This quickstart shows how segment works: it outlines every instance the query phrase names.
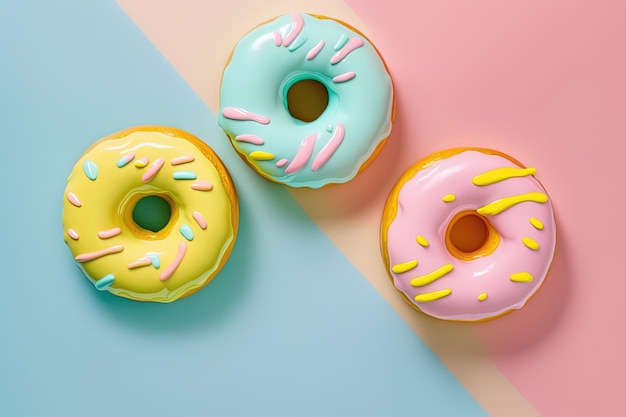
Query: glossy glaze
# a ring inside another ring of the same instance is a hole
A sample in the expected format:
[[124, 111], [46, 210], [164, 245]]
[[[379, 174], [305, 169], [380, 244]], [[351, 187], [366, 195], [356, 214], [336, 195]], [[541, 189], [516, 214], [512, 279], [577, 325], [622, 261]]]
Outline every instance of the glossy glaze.
[[[520, 167], [505, 155], [489, 150], [450, 150], [442, 157], [434, 156], [405, 173], [392, 192], [383, 216], [382, 230], [383, 254], [395, 287], [423, 312], [441, 319], [465, 321], [477, 321], [492, 318], [523, 306], [542, 284], [553, 258], [556, 238], [554, 217], [551, 203], [543, 187], [534, 177], [535, 169]], [[492, 245], [476, 255], [462, 259], [446, 247], [446, 234], [453, 217], [465, 212], [482, 214], [496, 234], [492, 239]]]
[[[235, 240], [238, 222], [238, 208], [233, 185], [224, 167], [214, 153], [198, 139], [187, 133], [173, 128], [143, 127], [124, 131], [95, 143], [77, 162], [68, 179], [65, 194], [62, 223], [65, 231], [65, 240], [79, 266], [99, 290], [107, 290], [117, 295], [141, 301], [171, 302], [204, 286], [214, 277], [228, 257]], [[132, 211], [135, 203], [143, 196], [160, 196], [170, 203], [172, 214], [169, 222], [161, 231], [153, 232], [140, 228], [132, 219]], [[145, 164], [130, 164], [133, 160], [153, 161]]]
[[[279, 17], [254, 29], [239, 41], [223, 74], [218, 123], [228, 134], [234, 147], [254, 169], [266, 178], [294, 187], [320, 188], [330, 183], [341, 183], [353, 178], [368, 159], [373, 156], [391, 131], [393, 104], [393, 91], [391, 79], [377, 51], [362, 35], [335, 20], [303, 14], [292, 14]], [[308, 123], [297, 120], [288, 112], [286, 96], [290, 86], [301, 80], [314, 80], [323, 84], [329, 92], [328, 106], [319, 118]]]

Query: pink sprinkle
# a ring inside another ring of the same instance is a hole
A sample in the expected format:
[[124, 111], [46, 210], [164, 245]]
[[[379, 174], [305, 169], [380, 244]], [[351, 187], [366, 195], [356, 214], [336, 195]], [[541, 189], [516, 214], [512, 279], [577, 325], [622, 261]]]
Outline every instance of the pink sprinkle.
[[291, 163], [287, 167], [285, 170], [285, 174], [291, 174], [296, 172], [303, 168], [309, 160], [312, 154], [315, 143], [318, 137], [318, 133], [314, 133], [302, 141], [299, 149]]
[[253, 121], [262, 124], [266, 125], [270, 123], [270, 119], [268, 117], [249, 112], [241, 108], [231, 107], [226, 107], [222, 112], [223, 116], [229, 119], [235, 120], [248, 121]]
[[356, 49], [361, 47], [365, 44], [362, 39], [358, 37], [352, 37], [349, 41], [342, 49], [337, 52], [331, 57], [330, 64], [335, 64], [339, 62], [344, 59], [347, 55]]
[[312, 171], [316, 171], [327, 163], [344, 139], [345, 131], [345, 127], [341, 124], [337, 124], [335, 131], [328, 142], [324, 147], [317, 155], [314, 160], [311, 167]]
[[116, 227], [111, 229], [103, 231], [99, 231], [97, 234], [100, 239], [107, 239], [118, 235], [121, 233], [121, 229], [118, 227]]
[[192, 216], [194, 219], [203, 230], [207, 228], [207, 223], [206, 221], [200, 212], [196, 211], [195, 210], [192, 214]]
[[191, 185], [192, 190], [205, 191], [209, 191], [213, 189], [213, 185], [211, 182], [200, 180], [198, 180]]
[[79, 239], [79, 235], [78, 234], [75, 230], [70, 228], [67, 231], [68, 236], [74, 240], [78, 240]]
[[149, 169], [143, 174], [142, 179], [143, 182], [148, 182], [157, 175], [157, 174], [162, 167], [165, 161], [161, 158], [158, 158], [157, 160], [153, 162]]
[[121, 252], [124, 250], [124, 247], [120, 245], [116, 245], [108, 248], [97, 251], [85, 253], [79, 255], [74, 258], [78, 262], [85, 262], [93, 260], [104, 256]]
[[246, 142], [258, 145], [262, 145], [265, 143], [263, 139], [253, 134], [243, 134], [235, 137], [235, 140], [241, 142]]
[[76, 195], [72, 192], [68, 192], [67, 197], [68, 201], [73, 205], [77, 207], [81, 207], [82, 205], [82, 204]]
[[178, 251], [176, 256], [172, 263], [161, 273], [160, 278], [161, 281], [165, 281], [170, 278], [179, 266], [183, 259], [185, 255], [187, 248], [187, 244], [182, 240], [179, 245]]
[[355, 77], [355, 72], [351, 71], [334, 77], [332, 80], [333, 82], [338, 83], [344, 82], [349, 80]]
[[274, 43], [276, 47], [281, 46], [282, 41], [282, 37], [280, 33], [279, 32], [275, 32], [274, 35]]
[[292, 20], [292, 23], [290, 31], [287, 35], [283, 40], [283, 46], [287, 47], [292, 43], [302, 30], [304, 25], [304, 19], [300, 14], [296, 13], [291, 13], [290, 16]]
[[310, 60], [317, 56], [321, 50], [322, 50], [325, 45], [325, 41], [323, 39], [307, 53], [306, 58], [308, 60]]
[[149, 257], [144, 257], [139, 259], [128, 264], [128, 269], [132, 269], [140, 267], [147, 266], [151, 265], [152, 263]]
[[277, 161], [275, 165], [280, 168], [281, 167], [282, 167], [287, 164], [288, 160], [286, 159], [279, 159], [281, 160]]
[[192, 156], [181, 156], [179, 157], [173, 158], [171, 161], [171, 165], [174, 166], [189, 163], [194, 161], [196, 157]]

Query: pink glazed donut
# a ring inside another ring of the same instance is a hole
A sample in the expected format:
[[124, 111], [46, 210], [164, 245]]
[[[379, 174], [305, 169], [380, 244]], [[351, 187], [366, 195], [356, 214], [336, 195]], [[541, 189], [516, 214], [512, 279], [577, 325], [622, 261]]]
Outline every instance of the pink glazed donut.
[[403, 174], [388, 198], [381, 222], [381, 248], [386, 267], [394, 285], [412, 306], [435, 318], [457, 321], [482, 321], [498, 317], [513, 310], [522, 308], [543, 283], [553, 259], [556, 241], [556, 228], [552, 206], [545, 189], [534, 177], [536, 170], [524, 166], [509, 156], [495, 150], [470, 148], [457, 148], [436, 153], [420, 161]]

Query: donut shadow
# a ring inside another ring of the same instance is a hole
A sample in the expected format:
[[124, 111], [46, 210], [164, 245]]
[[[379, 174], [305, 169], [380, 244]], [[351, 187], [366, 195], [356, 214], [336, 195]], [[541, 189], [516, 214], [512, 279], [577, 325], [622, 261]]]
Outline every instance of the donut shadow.
[[195, 293], [170, 303], [140, 302], [116, 296], [108, 292], [95, 291], [87, 279], [83, 279], [90, 287], [87, 292], [93, 297], [95, 303], [105, 310], [108, 316], [118, 321], [123, 325], [133, 327], [143, 332], [148, 332], [164, 334], [182, 334], [194, 332], [200, 329], [206, 329], [223, 321], [243, 302], [242, 297], [249, 280], [253, 273], [249, 264], [245, 259], [249, 259], [256, 250], [249, 242], [252, 242], [249, 223], [250, 215], [246, 214], [247, 208], [240, 206], [240, 221], [237, 239], [230, 257], [222, 269], [209, 284]]
[[[406, 149], [405, 141], [407, 129], [403, 111], [397, 110], [392, 129], [391, 133], [380, 153], [373, 162], [351, 180], [341, 184], [331, 184], [319, 189], [294, 188], [289, 191], [307, 211], [310, 216], [316, 218], [328, 218], [353, 215], [371, 209], [372, 205], [379, 206], [381, 211], [388, 194], [399, 177], [403, 168], [398, 166], [399, 157]], [[401, 107], [398, 103], [401, 99], [396, 92], [397, 109]]]

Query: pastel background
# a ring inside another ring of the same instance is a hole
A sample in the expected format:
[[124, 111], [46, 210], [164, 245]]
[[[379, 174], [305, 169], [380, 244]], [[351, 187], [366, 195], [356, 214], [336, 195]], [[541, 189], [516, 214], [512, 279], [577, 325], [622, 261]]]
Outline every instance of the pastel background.
[[[624, 416], [626, 407], [620, 396], [626, 371], [624, 321], [617, 310], [626, 287], [620, 263], [625, 205], [621, 151], [626, 134], [626, 25], [626, 3], [618, 1], [405, 1], [327, 0], [205, 2], [198, 0], [5, 1], [0, 2], [0, 117], [6, 154], [0, 168], [4, 207], [1, 261], [5, 291], [0, 294], [0, 413], [13, 416], [196, 415], [268, 415], [589, 416]], [[97, 292], [74, 265], [61, 237], [60, 208], [65, 179], [77, 157], [98, 137], [137, 124], [165, 124], [185, 129], [205, 140], [224, 160], [238, 187], [241, 204], [240, 237], [230, 260], [216, 280], [198, 294], [170, 305], [139, 304]], [[555, 205], [558, 227], [557, 254], [547, 283], [523, 310], [487, 323], [467, 325], [434, 320], [412, 311], [390, 285], [380, 260], [378, 238], [380, 214], [391, 186], [410, 164], [434, 151], [456, 146], [479, 146], [499, 149], [536, 168]], [[388, 145], [373, 165], [351, 183], [317, 191], [286, 189], [258, 178], [240, 161], [215, 123], [220, 75], [233, 44], [251, 27], [277, 14], [304, 10], [337, 17], [361, 29], [375, 42], [390, 67], [397, 93], [397, 119]]]

